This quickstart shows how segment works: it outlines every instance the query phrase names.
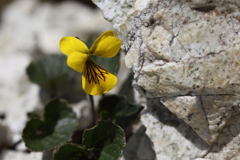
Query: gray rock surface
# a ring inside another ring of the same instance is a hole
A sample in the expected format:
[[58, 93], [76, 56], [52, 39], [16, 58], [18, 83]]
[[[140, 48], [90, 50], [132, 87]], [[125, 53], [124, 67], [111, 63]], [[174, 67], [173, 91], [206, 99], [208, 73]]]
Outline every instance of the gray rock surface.
[[[199, 145], [209, 144], [209, 148], [190, 147], [190, 153], [185, 152], [186, 156], [192, 153], [191, 160], [196, 157], [210, 159], [239, 159], [239, 141], [240, 121], [239, 117], [240, 70], [240, 2], [239, 0], [171, 0], [111, 0], [107, 1], [93, 0], [103, 11], [105, 18], [111, 22], [115, 28], [119, 31], [118, 35], [123, 41], [123, 49], [126, 53], [125, 61], [128, 68], [132, 70], [134, 74], [133, 86], [143, 95], [149, 98], [159, 98], [158, 106], [164, 105], [179, 118], [183, 120], [181, 123], [185, 123], [193, 129], [205, 142], [199, 141]], [[158, 159], [165, 155], [164, 159], [176, 159], [181, 159], [181, 148], [171, 151], [175, 158], [170, 154], [166, 155], [171, 149], [166, 149], [163, 153], [158, 150], [168, 143], [163, 135], [165, 130], [160, 130], [158, 125], [154, 126], [154, 123], [161, 123], [160, 119], [153, 122], [153, 117], [145, 115], [154, 115], [156, 111], [148, 110], [142, 117], [143, 124], [147, 127], [147, 134], [153, 142]], [[168, 132], [172, 138], [176, 136], [179, 140], [186, 137], [184, 134], [178, 135], [179, 130]], [[187, 141], [181, 141], [176, 144], [184, 143], [180, 146], [186, 146]], [[150, 103], [149, 108], [155, 108]], [[160, 144], [156, 139], [162, 141]]]
[[210, 148], [207, 143], [203, 140], [195, 133], [193, 129], [182, 120], [172, 113], [160, 102], [159, 98], [152, 98], [154, 99], [149, 99], [147, 104], [148, 106], [141, 118], [142, 122], [147, 127], [146, 133], [153, 142], [157, 160], [191, 160], [197, 157], [201, 157], [206, 154], [206, 153]]

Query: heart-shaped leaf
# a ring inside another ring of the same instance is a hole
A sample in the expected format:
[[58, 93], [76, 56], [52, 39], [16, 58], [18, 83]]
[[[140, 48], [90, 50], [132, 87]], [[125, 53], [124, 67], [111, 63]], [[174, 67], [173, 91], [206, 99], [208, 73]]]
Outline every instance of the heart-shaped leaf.
[[54, 54], [52, 55], [47, 55], [40, 58], [31, 62], [27, 68], [27, 73], [30, 80], [34, 83], [45, 86], [49, 87], [51, 85], [58, 85], [56, 84], [52, 84], [52, 82], [64, 78], [66, 75], [70, 70], [71, 69], [67, 66], [66, 61], [67, 57], [64, 55]]
[[88, 156], [87, 158], [88, 153], [87, 149], [86, 149], [83, 147], [76, 144], [70, 143], [62, 145], [54, 155], [54, 160], [88, 160]]
[[26, 71], [30, 80], [34, 83], [38, 84], [41, 88], [40, 93], [40, 97], [43, 102], [45, 102], [49, 101], [49, 99], [56, 97], [67, 99], [69, 103], [76, 103], [85, 98], [86, 93], [83, 90], [81, 85], [81, 74], [68, 67], [66, 63], [67, 58], [65, 55], [61, 54], [51, 54], [53, 55], [48, 55], [42, 56], [42, 57], [32, 61], [27, 68]]
[[111, 96], [106, 96], [101, 99], [99, 105], [99, 111], [98, 111], [102, 118], [106, 120], [106, 119], [110, 119], [117, 124], [123, 128], [127, 127], [132, 121], [136, 119], [138, 115], [141, 111], [143, 108], [142, 106], [138, 105], [134, 105], [130, 104], [126, 98], [124, 96], [110, 95]]
[[71, 110], [73, 109], [69, 108], [66, 101], [62, 99], [54, 99], [51, 101], [45, 106], [43, 120], [42, 120], [38, 118], [34, 118], [27, 122], [27, 123], [23, 131], [23, 137], [22, 135], [23, 141], [24, 141], [27, 148], [33, 151], [42, 151], [47, 150], [60, 145], [67, 141], [71, 140], [71, 137], [74, 131], [77, 126], [77, 121], [76, 114]]
[[109, 121], [99, 121], [97, 126], [93, 128], [85, 130], [83, 137], [83, 143], [82, 141], [83, 146], [93, 153], [94, 160], [116, 160], [122, 155], [122, 151], [125, 146], [125, 136], [124, 132], [121, 127]]

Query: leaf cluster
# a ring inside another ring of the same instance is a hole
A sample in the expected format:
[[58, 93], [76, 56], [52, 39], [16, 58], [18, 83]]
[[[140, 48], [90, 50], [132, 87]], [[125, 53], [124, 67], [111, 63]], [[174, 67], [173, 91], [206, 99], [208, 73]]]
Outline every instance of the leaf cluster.
[[54, 158], [56, 160], [67, 160], [65, 159], [74, 160], [80, 160], [78, 159], [87, 160], [115, 160], [119, 158], [119, 157], [122, 153], [122, 151], [125, 146], [125, 135], [123, 130], [117, 125], [109, 121], [99, 121], [97, 126], [93, 128], [85, 130], [83, 137], [83, 143], [82, 141], [83, 146], [71, 143], [66, 144], [60, 147], [58, 151], [55, 153]]
[[97, 126], [85, 130], [83, 136], [82, 142], [82, 146], [72, 143], [65, 143], [71, 141], [71, 137], [78, 124], [77, 120], [76, 115], [68, 105], [65, 100], [61, 99], [54, 99], [47, 103], [45, 107], [43, 116], [33, 116], [27, 123], [23, 131], [23, 139], [27, 148], [32, 151], [45, 151], [59, 147], [59, 148], [54, 155], [54, 160], [63, 160], [67, 159], [72, 160], [80, 160], [78, 159], [87, 160], [114, 160], [119, 158], [125, 145], [125, 135], [123, 129], [114, 123], [110, 121], [99, 121]]

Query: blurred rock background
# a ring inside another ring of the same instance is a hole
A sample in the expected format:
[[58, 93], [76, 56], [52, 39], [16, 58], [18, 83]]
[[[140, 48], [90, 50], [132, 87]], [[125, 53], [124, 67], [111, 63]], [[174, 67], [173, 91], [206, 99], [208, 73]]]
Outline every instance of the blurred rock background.
[[[61, 54], [58, 45], [60, 39], [65, 36], [73, 36], [78, 37], [85, 41], [90, 37], [99, 35], [103, 32], [112, 29], [112, 25], [104, 19], [100, 10], [89, 0], [77, 0], [73, 1], [65, 0], [1, 0], [0, 3], [0, 85], [0, 160], [40, 160], [43, 153], [27, 153], [24, 144], [21, 142], [15, 150], [7, 149], [3, 149], [6, 145], [10, 146], [20, 140], [22, 130], [27, 120], [26, 113], [35, 110], [41, 109], [43, 105], [39, 97], [39, 87], [28, 80], [25, 69], [33, 59], [45, 54]], [[82, 112], [77, 115], [86, 115], [81, 117], [87, 121], [88, 117], [87, 106], [85, 102], [79, 102], [75, 110], [79, 112], [79, 107]], [[122, 65], [119, 72], [120, 83], [126, 78], [129, 71]], [[114, 92], [120, 89], [116, 88]]]

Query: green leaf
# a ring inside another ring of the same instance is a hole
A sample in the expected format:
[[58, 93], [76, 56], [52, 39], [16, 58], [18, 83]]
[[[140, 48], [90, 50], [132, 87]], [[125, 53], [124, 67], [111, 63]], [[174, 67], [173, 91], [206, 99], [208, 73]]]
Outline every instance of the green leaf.
[[38, 118], [34, 118], [27, 122], [26, 126], [23, 130], [23, 135], [22, 137], [25, 144], [28, 149], [34, 151], [41, 151], [48, 150], [54, 147], [56, 147], [62, 144], [67, 141], [71, 140], [71, 137], [74, 131], [77, 126], [77, 121], [76, 114], [73, 112], [71, 108], [69, 108], [66, 101], [62, 99], [54, 99], [48, 103], [45, 107], [44, 112], [44, 121]]
[[117, 160], [122, 155], [122, 151], [125, 146], [126, 142], [125, 141], [125, 136], [124, 132], [121, 127], [109, 121], [99, 121], [97, 126], [93, 128], [85, 130], [83, 137], [83, 141], [82, 143], [86, 149], [87, 148], [90, 152], [91, 150], [93, 153], [94, 160]]
[[51, 89], [53, 90], [64, 84], [67, 77], [67, 75], [70, 70], [70, 69], [66, 64], [66, 56], [62, 54], [61, 55], [57, 54], [53, 55], [47, 55], [40, 58], [31, 62], [27, 68], [26, 70], [27, 74], [32, 82], [37, 84], [47, 89]]
[[98, 56], [91, 55], [91, 58], [100, 66], [105, 69], [109, 72], [115, 74], [117, 74], [119, 68], [120, 58], [120, 54], [118, 53], [117, 55], [111, 58], [107, 58]]
[[87, 159], [88, 152], [85, 148], [76, 144], [70, 143], [62, 145], [54, 155], [54, 160], [87, 160], [88, 158]]
[[126, 98], [124, 96], [110, 95], [111, 96], [106, 96], [101, 99], [99, 105], [99, 109], [98, 111], [102, 118], [106, 120], [106, 119], [110, 119], [117, 124], [123, 128], [127, 127], [133, 121], [137, 118], [138, 114], [142, 111], [143, 107], [140, 105], [134, 105], [130, 104]]
[[44, 103], [55, 97], [67, 99], [69, 103], [74, 103], [78, 102], [83, 99], [85, 99], [86, 94], [82, 88], [81, 74], [80, 73], [75, 71], [67, 66], [66, 61], [67, 57], [65, 55], [61, 54], [55, 54], [51, 55], [47, 55], [43, 56], [42, 57], [31, 62], [27, 68], [26, 71], [30, 80], [34, 83], [38, 84], [41, 88], [40, 93], [40, 97], [41, 99]]

